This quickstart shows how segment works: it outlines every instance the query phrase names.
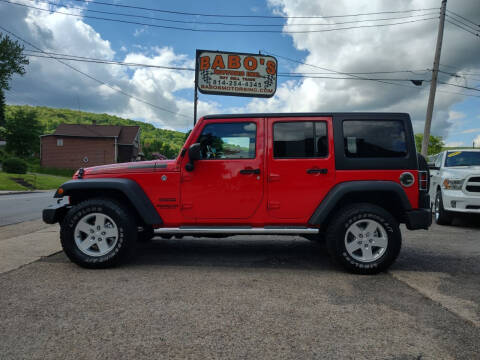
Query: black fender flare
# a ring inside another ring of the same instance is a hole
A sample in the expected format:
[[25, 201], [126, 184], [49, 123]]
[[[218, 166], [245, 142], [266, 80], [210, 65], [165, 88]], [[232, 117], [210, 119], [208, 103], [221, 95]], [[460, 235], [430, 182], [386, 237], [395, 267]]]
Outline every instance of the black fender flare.
[[[134, 180], [123, 178], [97, 178], [93, 179], [87, 179], [71, 180], [61, 185], [54, 195], [55, 198], [59, 198], [64, 196], [68, 196], [78, 191], [99, 190], [113, 190], [121, 192], [130, 202], [145, 223], [151, 225], [160, 225], [164, 223], [152, 203], [141, 187]], [[62, 193], [59, 193], [59, 189], [63, 189]]]
[[411, 210], [411, 205], [401, 185], [392, 181], [352, 181], [338, 184], [331, 189], [319, 205], [309, 220], [309, 224], [314, 225], [321, 225], [331, 213], [342, 198], [350, 194], [368, 191], [395, 193], [398, 201], [398, 204], [404, 212]]

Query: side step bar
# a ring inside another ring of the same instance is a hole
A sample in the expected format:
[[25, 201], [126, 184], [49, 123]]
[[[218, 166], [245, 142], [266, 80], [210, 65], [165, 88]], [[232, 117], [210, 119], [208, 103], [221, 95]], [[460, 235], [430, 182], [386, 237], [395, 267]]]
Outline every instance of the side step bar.
[[234, 234], [239, 235], [244, 234], [248, 235], [259, 234], [289, 235], [288, 234], [294, 235], [305, 234], [318, 234], [319, 229], [315, 228], [299, 227], [266, 227], [262, 228], [256, 227], [199, 227], [182, 226], [184, 227], [172, 228], [162, 228], [154, 229], [154, 234], [173, 234], [171, 235], [179, 234], [183, 235], [194, 234]]

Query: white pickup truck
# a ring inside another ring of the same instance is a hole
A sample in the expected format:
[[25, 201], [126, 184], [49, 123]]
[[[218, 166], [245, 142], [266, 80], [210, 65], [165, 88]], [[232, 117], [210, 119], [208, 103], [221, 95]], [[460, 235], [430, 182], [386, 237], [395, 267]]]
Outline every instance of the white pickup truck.
[[436, 223], [442, 225], [447, 225], [451, 223], [455, 213], [475, 213], [480, 214], [480, 149], [460, 149], [456, 150], [448, 150], [432, 156], [428, 157], [428, 163], [430, 171], [430, 197], [433, 203], [432, 209], [433, 209]]

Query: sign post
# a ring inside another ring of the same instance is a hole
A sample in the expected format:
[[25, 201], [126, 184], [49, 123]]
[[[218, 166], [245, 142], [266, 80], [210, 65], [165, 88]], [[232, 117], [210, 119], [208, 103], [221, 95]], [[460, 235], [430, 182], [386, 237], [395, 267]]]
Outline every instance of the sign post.
[[197, 116], [197, 112], [198, 94], [198, 74], [197, 70], [198, 66], [198, 50], [196, 51], [195, 70], [195, 76], [194, 103], [194, 127], [196, 124]]
[[259, 54], [226, 52], [205, 50], [200, 50], [196, 49], [195, 81], [194, 104], [194, 126], [196, 122], [197, 114], [198, 91], [204, 94], [251, 97], [260, 97], [267, 98], [271, 97], [275, 94], [277, 85], [277, 60], [272, 56]]

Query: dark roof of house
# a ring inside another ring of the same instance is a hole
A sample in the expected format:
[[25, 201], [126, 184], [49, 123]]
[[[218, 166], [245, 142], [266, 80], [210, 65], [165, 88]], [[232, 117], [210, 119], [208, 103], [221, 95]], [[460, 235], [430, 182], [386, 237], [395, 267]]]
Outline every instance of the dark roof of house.
[[138, 126], [128, 126], [106, 125], [97, 125], [75, 124], [69, 124], [61, 123], [52, 135], [57, 136], [65, 136], [88, 137], [95, 137], [99, 138], [108, 137], [116, 137], [119, 144], [132, 144], [139, 131], [140, 127]]

